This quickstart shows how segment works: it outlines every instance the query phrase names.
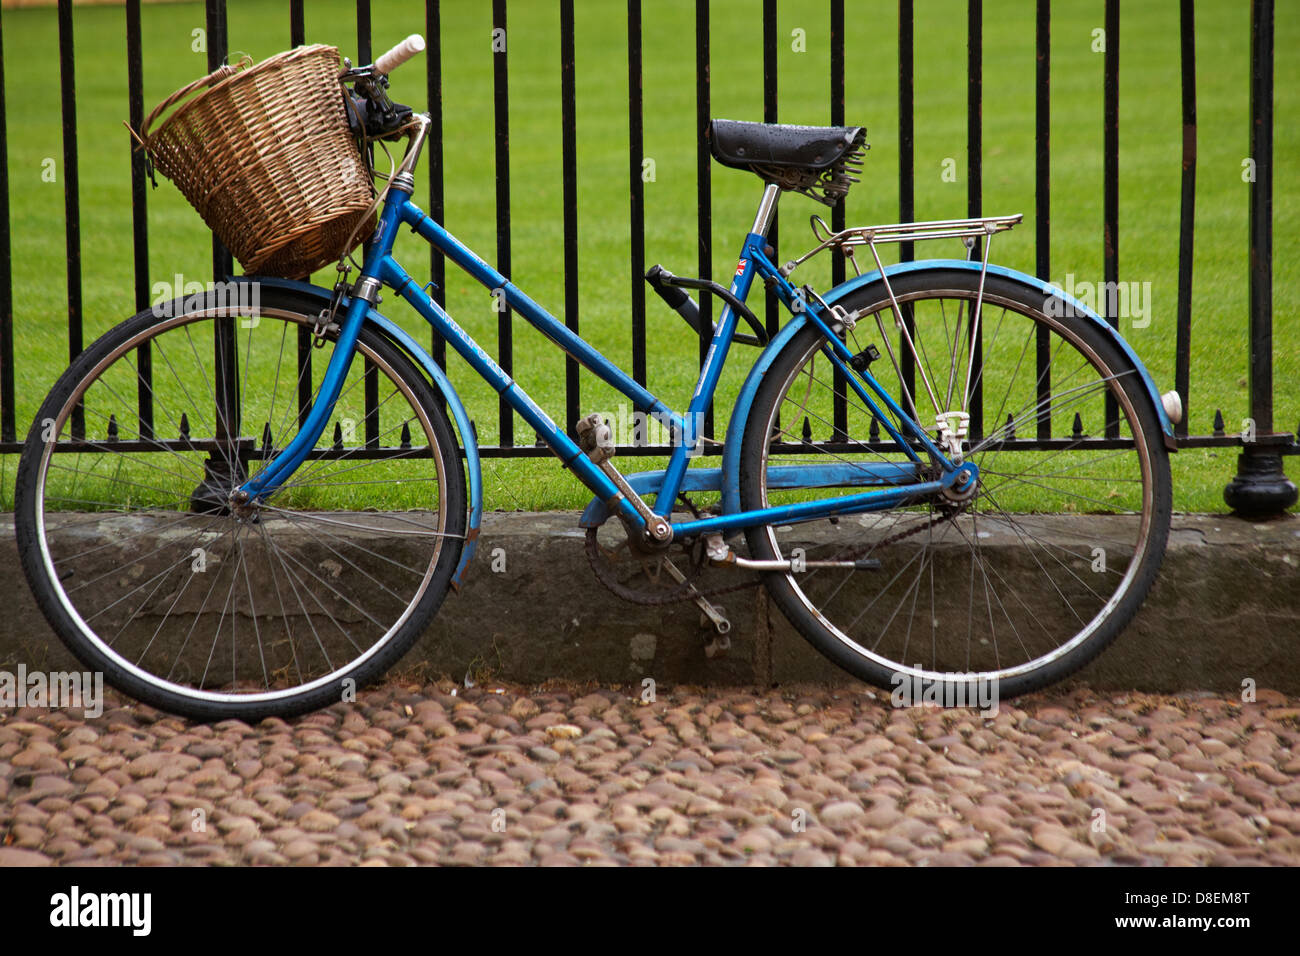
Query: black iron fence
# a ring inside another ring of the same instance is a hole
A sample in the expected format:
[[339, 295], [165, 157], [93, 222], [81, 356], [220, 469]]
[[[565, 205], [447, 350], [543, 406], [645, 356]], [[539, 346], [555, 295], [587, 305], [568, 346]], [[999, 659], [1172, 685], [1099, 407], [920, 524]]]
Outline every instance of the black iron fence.
[[[1256, 172], [1249, 189], [1249, 411], [1254, 423], [1253, 441], [1226, 432], [1220, 411], [1209, 434], [1190, 434], [1188, 413], [1176, 427], [1180, 447], [1242, 447], [1237, 473], [1224, 492], [1229, 504], [1245, 513], [1274, 514], [1293, 504], [1297, 492], [1282, 472], [1282, 456], [1300, 452], [1292, 434], [1275, 429], [1273, 401], [1272, 252], [1274, 3], [1270, 0], [1253, 0], [1250, 6], [1250, 153]], [[1182, 167], [1175, 366], [1175, 386], [1189, 412], [1196, 407], [1191, 378], [1192, 274], [1197, 155], [1196, 43], [1193, 0], [1181, 0]], [[627, 0], [628, 180], [631, 250], [629, 298], [633, 378], [646, 383], [645, 206], [643, 179], [643, 13], [641, 0]], [[72, 0], [57, 0], [66, 224], [68, 353], [74, 358], [83, 348], [82, 249]], [[564, 312], [567, 327], [579, 332], [574, 0], [560, 0]], [[1103, 124], [1104, 128], [1102, 244], [1105, 282], [1113, 289], [1119, 278], [1119, 133], [1120, 1], [1104, 0]], [[1051, 0], [1037, 0], [1035, 10], [1035, 272], [1049, 281], [1051, 264]], [[0, 454], [21, 448], [15, 417], [15, 369], [7, 128], [0, 113]], [[711, 162], [703, 131], [710, 118], [710, 0], [695, 0], [694, 77], [697, 130], [698, 273], [712, 278]], [[915, 219], [914, 111], [913, 106], [915, 47], [913, 0], [898, 0], [899, 222]], [[967, 208], [972, 218], [983, 214], [983, 1], [967, 0]], [[507, 52], [493, 52], [492, 117], [495, 135], [497, 268], [511, 275], [510, 91]], [[137, 151], [132, 160], [134, 286], [137, 309], [150, 306], [145, 164]], [[425, 15], [427, 100], [435, 130], [443, 129], [443, 70], [440, 2], [428, 0]], [[830, 0], [829, 102], [831, 124], [845, 124], [845, 1]], [[140, 0], [126, 0], [127, 77], [130, 121], [138, 129], [144, 115]], [[775, 0], [761, 0], [764, 121], [777, 122], [777, 13]], [[227, 57], [226, 0], [205, 0], [208, 69], [219, 66]], [[441, 136], [431, 136], [426, 150], [430, 216], [443, 220], [446, 192]], [[517, 444], [512, 411], [503, 400], [499, 406], [499, 444], [481, 449], [487, 456], [516, 457], [546, 454], [535, 444]], [[582, 412], [577, 362], [567, 359], [565, 418], [571, 431]], [[498, 317], [498, 362], [508, 374], [515, 365], [511, 315], [507, 310]], [[371, 59], [371, 3], [356, 0], [358, 62]], [[288, 0], [290, 46], [305, 42], [304, 0]], [[233, 272], [230, 254], [214, 239], [212, 272], [219, 279]], [[429, 263], [436, 296], [441, 300], [445, 279], [443, 259], [432, 252]], [[493, 26], [507, 28], [507, 0], [492, 0]], [[771, 332], [781, 323], [777, 302], [769, 294], [765, 319]], [[0, 17], [0, 102], [4, 101], [3, 21]], [[661, 446], [619, 449], [629, 454], [663, 454]], [[834, 283], [844, 280], [844, 262], [838, 256], [831, 267]], [[843, 204], [833, 209], [833, 229], [845, 228]], [[310, 362], [309, 332], [302, 333], [301, 361]], [[434, 359], [445, 362], [445, 346], [434, 337]], [[1048, 441], [1050, 422], [1040, 421], [1037, 441]], [[843, 403], [835, 410], [835, 429], [844, 427]], [[1113, 326], [1119, 323], [1111, 301], [1104, 316]], [[701, 313], [710, 314], [709, 295], [701, 292]], [[1048, 360], [1045, 341], [1039, 347], [1040, 369]], [[913, 258], [911, 243], [904, 243], [901, 258]], [[701, 360], [709, 342], [701, 333]]]

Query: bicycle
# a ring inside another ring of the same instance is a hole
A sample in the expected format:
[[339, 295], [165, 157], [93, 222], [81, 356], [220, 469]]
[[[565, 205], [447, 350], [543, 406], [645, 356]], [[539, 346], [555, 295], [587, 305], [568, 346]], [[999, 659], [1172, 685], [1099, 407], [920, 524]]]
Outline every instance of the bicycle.
[[[195, 294], [133, 316], [87, 348], [53, 386], [27, 436], [18, 474], [16, 526], [23, 567], [49, 624], [79, 659], [129, 696], [201, 720], [295, 715], [333, 702], [379, 676], [409, 649], [462, 578], [475, 550], [483, 503], [476, 433], [446, 374], [410, 336], [377, 310], [382, 287], [405, 299], [595, 495], [581, 518], [598, 578], [621, 596], [654, 602], [693, 600], [714, 623], [720, 648], [730, 625], [697, 577], [705, 565], [755, 573], [798, 633], [846, 672], [887, 689], [908, 682], [943, 701], [990, 681], [1004, 697], [1028, 692], [1074, 672], [1098, 654], [1132, 618], [1158, 574], [1172, 511], [1168, 455], [1181, 406], [1176, 392], [1161, 396], [1133, 349], [1097, 314], [1043, 281], [989, 262], [991, 242], [1021, 216], [829, 229], [813, 216], [814, 248], [780, 265], [766, 235], [782, 192], [796, 192], [834, 206], [860, 174], [866, 130], [713, 121], [708, 134], [715, 159], [764, 179], [762, 198], [729, 287], [652, 268], [646, 280], [699, 333], [703, 320], [689, 290], [706, 290], [724, 302], [686, 412], [675, 411], [600, 354], [412, 203], [414, 173], [431, 121], [387, 99], [388, 73], [413, 52], [411, 43], [341, 77], [372, 142], [406, 139], [406, 152], [375, 202], [379, 215], [354, 283], [347, 269], [333, 291], [276, 277], [236, 277], [234, 295]], [[567, 435], [400, 265], [391, 250], [405, 225], [673, 436], [665, 470], [624, 476], [615, 465], [609, 424], [593, 414]], [[730, 415], [718, 467], [691, 467], [708, 441], [700, 425], [733, 344], [761, 348]], [[807, 260], [830, 249], [853, 266], [854, 277], [822, 294], [789, 278]], [[960, 239], [965, 257], [883, 264], [882, 243]], [[772, 338], [745, 303], [756, 278], [774, 291], [791, 318]], [[365, 511], [363, 492], [377, 484], [414, 491], [408, 506]], [[329, 347], [325, 370], [309, 362], [315, 347]], [[713, 509], [694, 506], [699, 494], [720, 495]], [[870, 251], [866, 272], [854, 255]]]

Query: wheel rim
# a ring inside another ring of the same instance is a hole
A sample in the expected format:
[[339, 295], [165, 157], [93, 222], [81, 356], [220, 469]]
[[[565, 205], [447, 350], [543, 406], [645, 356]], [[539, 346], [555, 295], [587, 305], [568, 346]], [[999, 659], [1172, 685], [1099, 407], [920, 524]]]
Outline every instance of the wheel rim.
[[[806, 525], [762, 529], [758, 549], [788, 558], [801, 545], [805, 561], [864, 556], [881, 561], [878, 571], [813, 570], [785, 575], [780, 589], [789, 602], [813, 618], [842, 654], [866, 663], [877, 683], [1010, 681], [1043, 671], [1100, 634], [1107, 640], [1117, 628], [1112, 616], [1136, 582], [1152, 531], [1153, 466], [1132, 398], [1116, 383], [1136, 372], [1113, 374], [1097, 351], [1065, 323], [986, 290], [981, 314], [983, 371], [977, 366], [971, 378], [984, 389], [984, 436], [967, 441], [967, 459], [980, 467], [980, 488], [974, 499], [949, 518], [934, 503]], [[851, 390], [837, 420], [829, 362], [813, 344], [781, 383], [765, 429], [778, 440], [765, 446], [758, 481], [763, 506], [809, 497], [768, 489], [767, 467], [819, 460], [803, 439], [817, 428], [811, 447], [842, 461], [906, 461], [903, 455], [870, 449], [869, 411]], [[900, 293], [931, 389], [918, 373], [914, 396], [919, 422], [934, 424], [936, 405], [958, 409], [968, 365], [970, 288]], [[887, 302], [860, 315], [845, 342], [856, 355], [872, 343], [884, 349], [877, 313], [893, 331], [893, 315]], [[1051, 406], [1040, 405], [1035, 364], [1038, 328], [1049, 329]], [[1106, 435], [1107, 393], [1115, 396], [1119, 427], [1114, 447], [1099, 447], [1073, 435], [1075, 413], [1085, 431]], [[1033, 436], [1045, 410], [1056, 446], [1037, 453], [1012, 444], [1021, 434]], [[870, 367], [890, 395], [905, 394], [888, 355]], [[938, 359], [955, 355], [958, 363], [944, 367]]]
[[[150, 689], [202, 703], [268, 705], [306, 695], [358, 673], [391, 642], [423, 601], [443, 553], [449, 515], [442, 444], [420, 397], [390, 359], [364, 341], [344, 383], [333, 421], [309, 459], [262, 508], [218, 514], [195, 512], [198, 488], [230, 488], [241, 471], [252, 474], [296, 432], [302, 382], [314, 399], [329, 352], [316, 351], [309, 380], [297, 362], [299, 334], [312, 320], [293, 311], [261, 308], [258, 321], [239, 322], [236, 333], [240, 430], [235, 442], [213, 442], [219, 420], [213, 404], [212, 311], [192, 312], [142, 328], [93, 365], [54, 417], [42, 423], [55, 440], [44, 442], [37, 475], [35, 515], [39, 557], [68, 623], [96, 654]], [[337, 510], [339, 503], [366, 499], [377, 485], [407, 484], [422, 507], [378, 512]], [[142, 381], [140, 347], [147, 342], [151, 359], [152, 429], [139, 413], [136, 390], [124, 386]], [[74, 410], [83, 408], [83, 451], [72, 451]], [[382, 458], [373, 446], [400, 445], [396, 457]], [[374, 399], [372, 416], [365, 418], [367, 380]]]

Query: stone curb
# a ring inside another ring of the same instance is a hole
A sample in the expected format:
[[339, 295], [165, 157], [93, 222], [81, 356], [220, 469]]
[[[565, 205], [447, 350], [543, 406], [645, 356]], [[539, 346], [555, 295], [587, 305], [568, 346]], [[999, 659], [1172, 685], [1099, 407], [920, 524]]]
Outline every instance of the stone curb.
[[[809, 681], [831, 686], [851, 681], [798, 636], [761, 591], [740, 591], [720, 598], [733, 624], [730, 654], [709, 660], [702, 650], [709, 635], [694, 604], [647, 607], [623, 603], [597, 583], [586, 560], [576, 513], [492, 513], [484, 517], [478, 553], [460, 592], [451, 594], [429, 630], [397, 667], [403, 673], [538, 683], [555, 678], [631, 684], [648, 677], [660, 682], [723, 685], [761, 685]], [[1245, 680], [1290, 694], [1300, 693], [1300, 523], [1293, 516], [1257, 524], [1219, 515], [1175, 515], [1167, 554], [1158, 582], [1134, 622], [1099, 659], [1074, 678], [1100, 690], [1174, 691], [1187, 690], [1240, 691]], [[17, 560], [10, 515], [0, 516], [0, 586], [9, 598], [8, 614], [0, 615], [0, 667], [57, 670], [76, 667], [35, 606]]]

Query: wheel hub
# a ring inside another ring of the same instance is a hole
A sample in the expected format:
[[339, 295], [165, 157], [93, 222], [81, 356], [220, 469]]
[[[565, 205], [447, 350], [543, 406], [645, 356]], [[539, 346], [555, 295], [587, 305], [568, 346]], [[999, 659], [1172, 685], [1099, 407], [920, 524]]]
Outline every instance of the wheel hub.
[[945, 500], [955, 503], [967, 503], [977, 496], [979, 486], [978, 469], [970, 463], [964, 465], [956, 472], [954, 481], [940, 491]]

